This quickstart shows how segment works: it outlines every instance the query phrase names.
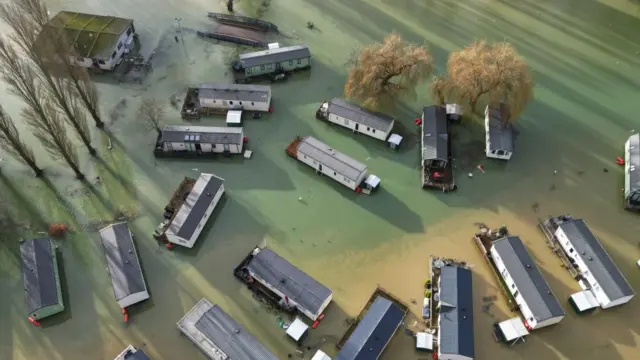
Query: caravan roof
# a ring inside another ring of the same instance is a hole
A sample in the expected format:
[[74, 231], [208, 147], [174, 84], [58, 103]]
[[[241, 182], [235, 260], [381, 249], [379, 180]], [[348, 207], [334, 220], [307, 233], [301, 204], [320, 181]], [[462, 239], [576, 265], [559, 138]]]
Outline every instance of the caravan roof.
[[198, 98], [202, 99], [223, 100], [253, 101], [256, 102], [265, 102], [269, 101], [271, 94], [271, 90], [270, 86], [258, 85], [236, 84], [201, 84], [199, 87]]
[[209, 144], [242, 144], [243, 138], [243, 127], [222, 127], [200, 126], [168, 125], [161, 130], [160, 142], [193, 142]]
[[506, 104], [501, 104], [498, 106], [488, 106], [488, 134], [490, 150], [496, 150], [494, 151], [502, 150], [510, 152], [514, 151], [515, 146], [513, 130], [513, 126], [509, 123], [503, 122], [503, 117], [507, 115], [504, 114], [509, 111]]
[[356, 122], [380, 131], [386, 132], [390, 131], [394, 123], [394, 118], [383, 113], [369, 111], [355, 104], [348, 102], [341, 98], [333, 98], [328, 104], [328, 112], [336, 115]]
[[457, 354], [470, 358], [474, 357], [473, 305], [472, 286], [472, 275], [469, 270], [458, 266], [443, 266], [440, 270], [440, 332], [439, 347], [441, 353], [450, 354]]
[[436, 105], [424, 107], [423, 112], [422, 134], [423, 138], [423, 160], [435, 160], [437, 159], [444, 160], [448, 159], [448, 125], [446, 113], [444, 108]]
[[268, 64], [277, 63], [284, 61], [310, 57], [311, 54], [307, 46], [303, 45], [292, 45], [294, 46], [281, 47], [255, 52], [240, 54], [239, 58], [244, 67], [250, 67]]
[[334, 170], [344, 176], [353, 181], [357, 181], [363, 173], [366, 173], [367, 169], [366, 165], [344, 154], [333, 149], [326, 144], [310, 136], [307, 136], [302, 139], [297, 149], [297, 151]]
[[22, 263], [22, 269], [27, 311], [31, 313], [45, 307], [57, 304], [61, 301], [58, 297], [56, 274], [55, 269], [57, 266], [53, 253], [54, 249], [49, 237], [24, 241], [20, 246], [20, 251]]

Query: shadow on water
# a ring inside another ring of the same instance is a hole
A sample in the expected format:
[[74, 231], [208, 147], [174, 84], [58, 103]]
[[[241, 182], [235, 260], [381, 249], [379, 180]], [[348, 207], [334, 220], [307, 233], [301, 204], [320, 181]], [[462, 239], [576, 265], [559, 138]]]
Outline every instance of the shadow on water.
[[67, 275], [67, 270], [65, 266], [64, 255], [60, 248], [56, 247], [57, 257], [62, 298], [64, 306], [64, 311], [49, 318], [44, 318], [41, 322], [43, 328], [55, 327], [71, 319], [73, 313], [69, 293], [69, 279]]

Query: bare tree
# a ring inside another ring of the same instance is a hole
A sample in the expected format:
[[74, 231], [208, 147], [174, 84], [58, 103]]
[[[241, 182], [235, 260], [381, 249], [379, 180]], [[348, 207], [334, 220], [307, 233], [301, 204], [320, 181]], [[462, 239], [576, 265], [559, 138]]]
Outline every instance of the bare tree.
[[17, 129], [11, 118], [0, 105], [0, 148], [1, 148], [18, 160], [29, 166], [34, 172], [37, 177], [41, 176], [43, 172], [41, 168], [37, 165], [33, 151], [23, 142]]
[[138, 117], [144, 122], [145, 128], [149, 131], [154, 131], [160, 134], [165, 112], [165, 106], [156, 99], [151, 97], [145, 97], [142, 101], [138, 110]]
[[447, 99], [450, 95], [452, 87], [450, 79], [445, 75], [439, 75], [433, 77], [430, 85], [430, 89], [432, 97], [437, 103], [440, 107], [441, 106], [445, 105]]
[[417, 83], [432, 72], [433, 64], [433, 59], [426, 47], [408, 44], [397, 34], [391, 33], [382, 42], [370, 45], [358, 50], [351, 62], [348, 76], [345, 86], [345, 95], [350, 98], [356, 99], [362, 102], [365, 107], [374, 108], [381, 103], [386, 102], [393, 103], [402, 95], [413, 94]]
[[486, 96], [489, 103], [507, 102], [512, 110], [509, 118], [505, 120], [511, 122], [521, 113], [533, 96], [534, 82], [530, 71], [523, 58], [519, 56], [511, 45], [505, 42], [489, 45], [484, 41], [477, 41], [458, 52], [452, 53], [449, 58], [448, 65], [448, 71], [455, 94], [462, 100], [468, 102], [472, 111], [476, 111], [476, 106], [481, 97]]

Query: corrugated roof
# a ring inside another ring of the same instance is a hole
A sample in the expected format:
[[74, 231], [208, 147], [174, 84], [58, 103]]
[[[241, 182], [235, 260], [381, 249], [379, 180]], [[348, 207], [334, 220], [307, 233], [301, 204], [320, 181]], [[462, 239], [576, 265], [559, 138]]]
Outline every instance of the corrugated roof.
[[277, 63], [285, 61], [294, 60], [311, 57], [311, 54], [307, 46], [301, 45], [295, 45], [293, 46], [281, 47], [277, 48], [242, 54], [238, 56], [244, 67], [250, 67], [269, 64]]
[[423, 140], [423, 160], [448, 160], [448, 122], [445, 109], [439, 106], [432, 105], [423, 108], [422, 132]]
[[223, 352], [227, 355], [229, 360], [277, 360], [279, 359], [263, 345], [217, 305], [213, 305], [197, 322], [195, 326], [201, 332]]
[[161, 131], [160, 142], [186, 142], [212, 144], [234, 144], [241, 145], [243, 141], [243, 127], [219, 127], [197, 126], [167, 125]]
[[110, 225], [100, 230], [101, 241], [104, 249], [107, 265], [111, 279], [115, 298], [119, 301], [128, 296], [137, 293], [146, 291], [146, 286], [131, 234], [126, 222], [123, 222]]
[[258, 85], [234, 84], [201, 84], [198, 89], [198, 98], [201, 99], [224, 100], [262, 102], [268, 102], [270, 98], [271, 90], [270, 86]]
[[213, 201], [214, 197], [224, 183], [223, 179], [212, 174], [201, 173], [191, 191], [173, 219], [167, 230], [168, 233], [174, 234], [184, 239], [189, 240], [194, 233], [208, 208]]
[[394, 118], [390, 116], [377, 112], [371, 112], [355, 104], [346, 101], [340, 98], [333, 98], [328, 104], [328, 112], [351, 120], [368, 127], [385, 132], [390, 131], [394, 123]]
[[560, 223], [559, 227], [565, 233], [578, 255], [582, 258], [589, 270], [596, 280], [604, 292], [611, 301], [618, 299], [625, 296], [635, 295], [635, 293], [626, 279], [605, 250], [600, 242], [590, 230], [582, 219], [574, 219]]
[[260, 278], [297, 303], [303, 308], [315, 314], [320, 310], [323, 304], [332, 294], [331, 290], [268, 248], [264, 248], [247, 264], [247, 269], [256, 276]]
[[334, 170], [344, 176], [353, 181], [357, 181], [361, 174], [367, 172], [367, 166], [364, 164], [344, 154], [333, 149], [326, 144], [310, 136], [305, 136], [298, 146], [297, 151], [322, 164]]
[[493, 242], [493, 245], [498, 253], [521, 295], [538, 322], [565, 315], [566, 314], [530, 254], [520, 238], [516, 236], [509, 236]]
[[636, 191], [640, 190], [640, 134], [634, 134], [629, 137], [628, 142], [628, 146], [629, 148], [626, 161], [627, 161], [627, 171], [626, 175], [628, 178], [628, 191], [632, 193]]
[[402, 323], [405, 315], [402, 309], [386, 298], [378, 296], [358, 324], [356, 328], [344, 344], [340, 352], [336, 355], [335, 360], [375, 360], [379, 358], [386, 346]]
[[49, 238], [41, 238], [39, 239], [27, 240], [20, 245], [20, 250], [22, 262], [22, 270], [24, 283], [26, 306], [28, 313], [31, 313], [45, 307], [57, 304], [61, 301], [58, 297], [55, 273], [57, 266], [54, 260], [53, 253], [55, 250]]
[[487, 134], [489, 142], [489, 150], [495, 151], [502, 150], [510, 152], [513, 152], [515, 148], [513, 125], [502, 120], [504, 115], [506, 116], [505, 112], [509, 111], [506, 104], [501, 104], [498, 106], [489, 106], [489, 130]]
[[446, 354], [457, 354], [471, 358], [475, 357], [474, 356], [473, 306], [472, 285], [472, 273], [467, 269], [456, 266], [445, 266], [440, 269], [440, 298], [441, 302], [440, 311], [440, 325], [439, 348], [441, 353]]

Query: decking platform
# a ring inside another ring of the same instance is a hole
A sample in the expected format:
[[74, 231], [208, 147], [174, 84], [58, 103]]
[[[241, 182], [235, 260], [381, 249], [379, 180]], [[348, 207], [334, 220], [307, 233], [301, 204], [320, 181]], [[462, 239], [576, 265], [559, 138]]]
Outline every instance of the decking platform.
[[217, 40], [241, 44], [251, 46], [264, 48], [268, 46], [267, 40], [265, 34], [245, 28], [235, 26], [220, 24], [211, 32], [196, 31], [198, 36], [206, 38], [211, 38]]
[[220, 108], [216, 108], [202, 107], [200, 103], [199, 96], [199, 88], [188, 88], [183, 105], [181, 111], [181, 115], [182, 119], [187, 120], [199, 120], [203, 116], [220, 115], [228, 113], [228, 109]]
[[560, 260], [563, 267], [568, 270], [571, 275], [575, 280], [580, 281], [582, 277], [579, 271], [566, 254], [559, 243], [555, 235], [555, 232], [560, 224], [568, 219], [572, 218], [566, 214], [565, 216], [553, 217], [539, 223], [539, 227], [545, 235], [548, 246], [551, 250]]
[[297, 150], [299, 145], [302, 140], [303, 139], [299, 136], [298, 136], [286, 147], [285, 151], [287, 155], [296, 159], [297, 159]]
[[220, 23], [243, 27], [264, 32], [273, 31], [278, 31], [278, 27], [273, 23], [258, 19], [254, 18], [236, 15], [226, 14], [221, 13], [209, 12], [208, 17], [215, 20]]
[[[450, 130], [448, 134], [447, 149], [448, 157], [446, 165], [444, 169], [432, 169], [424, 166], [424, 161], [422, 161], [421, 171], [422, 189], [436, 189], [446, 193], [454, 191], [458, 188], [455, 183], [455, 179], [453, 169], [452, 141], [451, 132]], [[439, 176], [435, 176], [437, 172]]]
[[185, 177], [179, 186], [174, 192], [169, 202], [164, 209], [164, 218], [163, 225], [158, 227], [154, 233], [153, 237], [159, 241], [168, 242], [165, 233], [174, 217], [192, 190], [197, 180], [193, 178]]

